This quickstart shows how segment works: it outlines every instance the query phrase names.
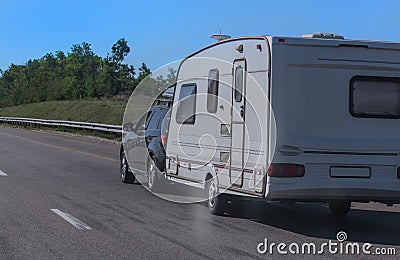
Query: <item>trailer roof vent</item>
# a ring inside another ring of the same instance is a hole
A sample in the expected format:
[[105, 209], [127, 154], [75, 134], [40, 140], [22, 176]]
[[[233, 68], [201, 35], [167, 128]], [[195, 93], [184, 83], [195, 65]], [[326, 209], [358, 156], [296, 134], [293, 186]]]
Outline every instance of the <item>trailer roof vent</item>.
[[323, 32], [316, 32], [318, 33], [306, 34], [302, 35], [303, 38], [312, 38], [329, 39], [343, 39], [345, 38], [341, 35], [339, 35], [331, 33]]
[[220, 41], [225, 40], [231, 38], [231, 36], [223, 34], [214, 34], [209, 37], [215, 40]]

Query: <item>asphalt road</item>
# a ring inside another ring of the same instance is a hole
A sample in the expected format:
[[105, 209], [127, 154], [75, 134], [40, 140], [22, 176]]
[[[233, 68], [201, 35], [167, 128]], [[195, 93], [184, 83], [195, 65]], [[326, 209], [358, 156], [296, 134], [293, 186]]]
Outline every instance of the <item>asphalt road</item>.
[[[269, 243], [314, 243], [318, 246], [330, 240], [336, 241], [336, 233], [344, 230], [347, 234], [347, 241], [373, 244], [371, 251], [378, 247], [394, 247], [400, 255], [400, 206], [387, 207], [379, 204], [354, 204], [345, 221], [336, 221], [330, 216], [328, 208], [322, 204], [297, 203], [292, 205], [277, 203], [254, 202], [240, 203], [242, 211], [229, 216], [210, 216], [205, 203], [189, 204], [179, 204], [163, 200], [151, 194], [140, 185], [129, 185], [121, 183], [119, 175], [118, 146], [91, 141], [86, 139], [6, 127], [0, 127], [0, 259], [191, 259], [263, 259], [281, 257], [275, 249], [274, 253], [259, 254], [256, 247], [267, 238]], [[342, 259], [343, 255], [327, 253], [312, 257]], [[304, 255], [287, 254], [286, 258], [304, 258]]]

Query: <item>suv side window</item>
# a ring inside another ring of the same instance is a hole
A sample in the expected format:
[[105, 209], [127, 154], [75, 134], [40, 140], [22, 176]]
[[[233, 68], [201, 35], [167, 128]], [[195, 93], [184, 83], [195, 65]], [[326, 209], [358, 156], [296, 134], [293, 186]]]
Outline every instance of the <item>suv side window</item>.
[[149, 130], [154, 130], [158, 129], [159, 121], [160, 123], [161, 116], [160, 112], [156, 111], [154, 113], [153, 111], [151, 118], [149, 118], [146, 129]]
[[135, 128], [135, 132], [142, 131], [140, 130], [145, 130], [145, 128], [147, 124], [147, 117], [148, 119], [150, 115], [151, 117], [151, 112], [149, 112], [144, 114], [143, 114], [141, 118], [140, 118], [136, 124]]
[[145, 125], [145, 129], [148, 129], [148, 126], [151, 119], [154, 113], [154, 111], [150, 111], [147, 113]]

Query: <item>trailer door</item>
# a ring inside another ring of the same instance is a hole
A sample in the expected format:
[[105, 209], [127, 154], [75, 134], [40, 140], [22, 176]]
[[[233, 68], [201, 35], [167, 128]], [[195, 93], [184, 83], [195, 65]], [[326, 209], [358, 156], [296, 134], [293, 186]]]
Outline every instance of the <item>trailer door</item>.
[[244, 147], [245, 125], [245, 112], [246, 74], [246, 60], [244, 59], [234, 60], [233, 67], [233, 72], [232, 97], [231, 120], [231, 145], [230, 168], [230, 181], [232, 186], [243, 187], [244, 154]]

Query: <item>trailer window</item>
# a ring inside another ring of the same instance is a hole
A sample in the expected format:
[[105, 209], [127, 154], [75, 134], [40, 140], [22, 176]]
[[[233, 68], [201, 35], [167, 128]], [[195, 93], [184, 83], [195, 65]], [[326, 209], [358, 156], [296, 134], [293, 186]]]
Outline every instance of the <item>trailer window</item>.
[[181, 86], [179, 97], [179, 100], [177, 108], [176, 117], [176, 122], [179, 124], [194, 124], [195, 122], [196, 98], [197, 89], [196, 84], [185, 84]]
[[213, 69], [209, 71], [208, 80], [208, 85], [207, 104], [207, 111], [210, 113], [215, 113], [217, 112], [218, 102], [218, 98], [219, 78], [219, 72], [217, 69]]
[[400, 78], [372, 77], [361, 77], [359, 76], [352, 79], [351, 84], [350, 111], [353, 116], [358, 117], [383, 118], [400, 118]]
[[235, 101], [237, 102], [241, 102], [242, 100], [243, 81], [243, 69], [241, 66], [237, 66], [235, 70]]

